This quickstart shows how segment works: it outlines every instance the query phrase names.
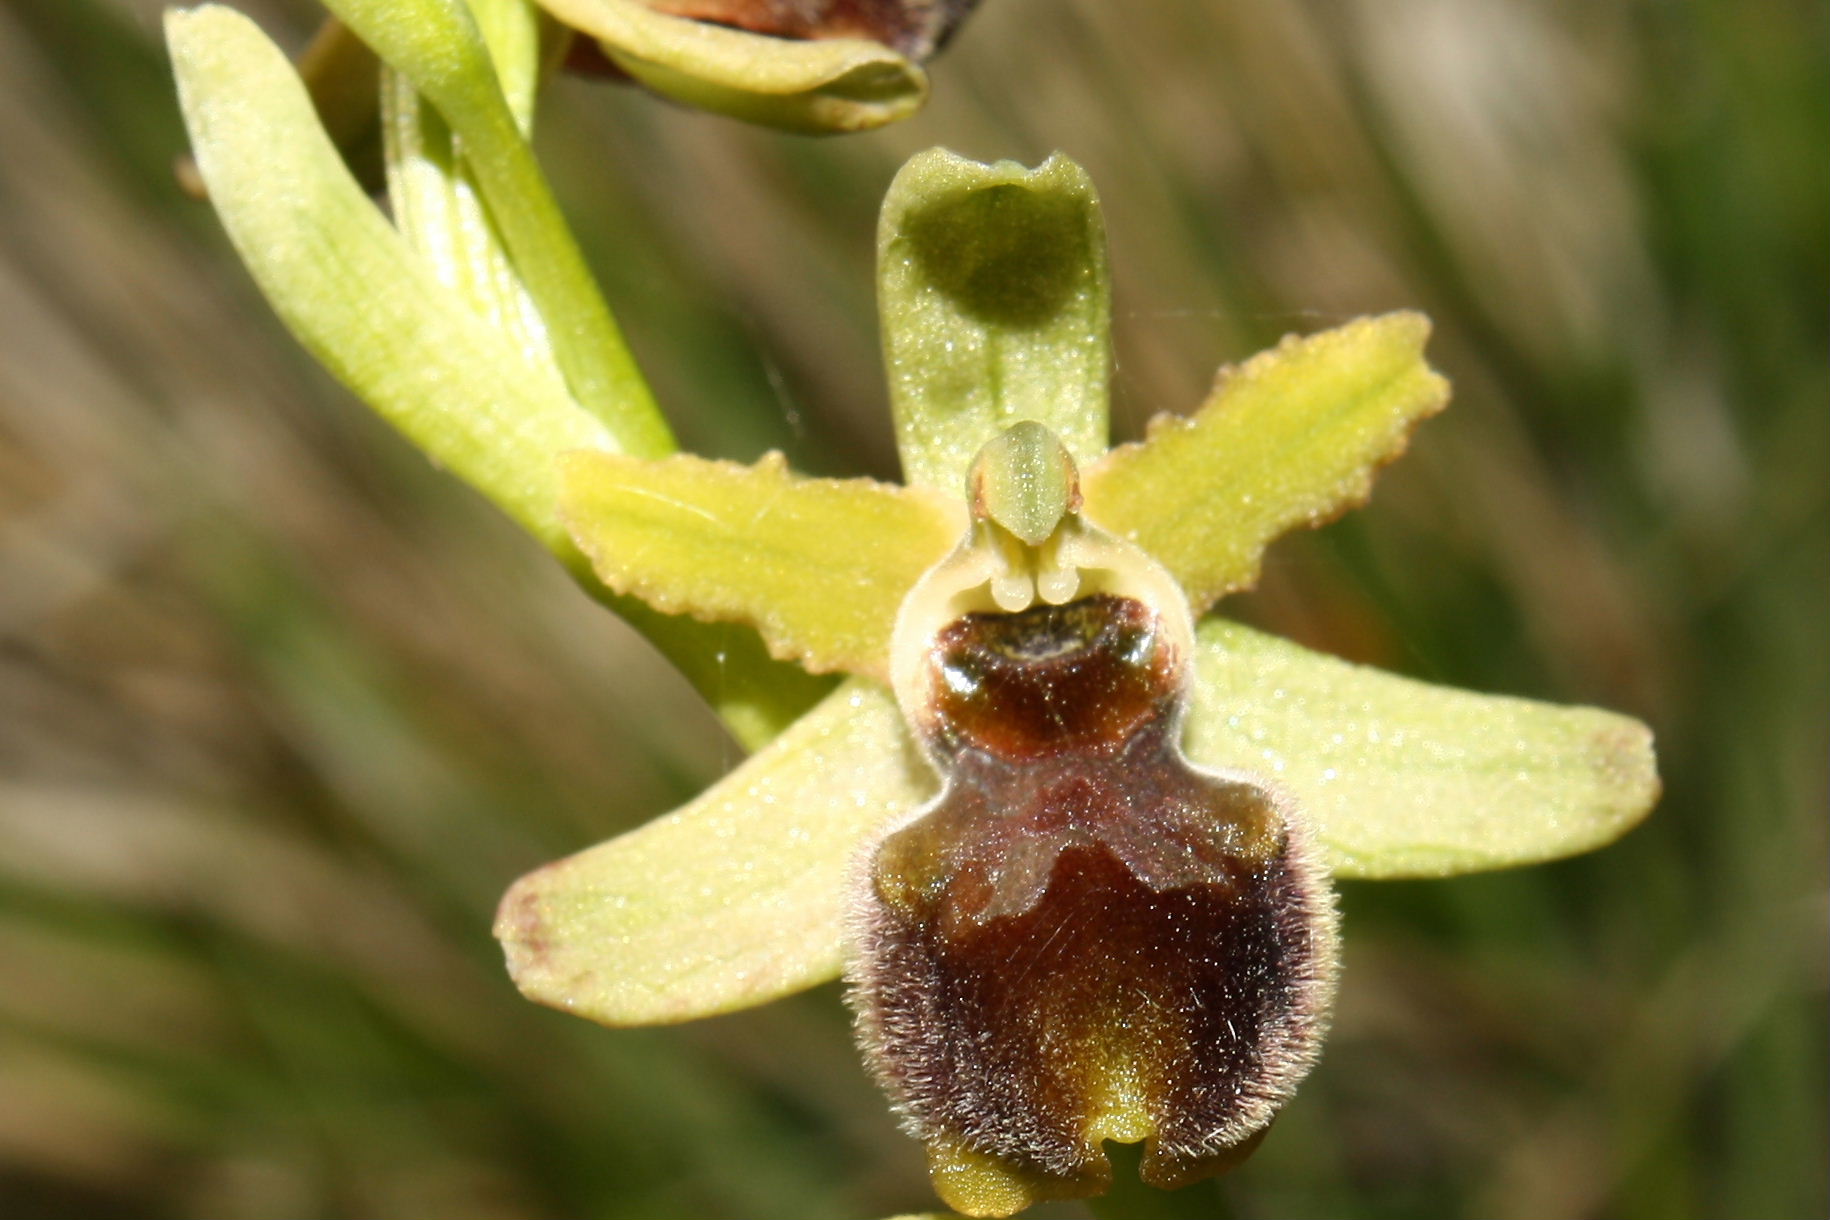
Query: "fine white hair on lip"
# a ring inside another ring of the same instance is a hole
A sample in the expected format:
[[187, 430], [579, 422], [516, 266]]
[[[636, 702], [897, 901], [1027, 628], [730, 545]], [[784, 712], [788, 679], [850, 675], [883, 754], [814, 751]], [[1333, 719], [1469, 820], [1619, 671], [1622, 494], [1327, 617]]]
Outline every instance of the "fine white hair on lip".
[[[1100, 1142], [1148, 1140], [1142, 1174], [1168, 1188], [1222, 1171], [1243, 1158], [1319, 1056], [1336, 973], [1336, 910], [1328, 873], [1292, 800], [1256, 775], [1195, 767], [1179, 745], [1188, 697], [1191, 622], [1179, 589], [1160, 567], [1130, 546], [1070, 518], [1051, 544], [1085, 585], [1067, 604], [1032, 602], [1015, 611], [998, 608], [986, 587], [1002, 562], [976, 531], [915, 587], [897, 620], [897, 692], [912, 731], [942, 780], [940, 795], [876, 834], [855, 859], [848, 888], [848, 981], [864, 1056], [909, 1133], [928, 1144], [938, 1190], [957, 1211], [999, 1215], [1038, 1199], [1096, 1194], [1110, 1177]], [[1109, 1044], [1099, 1015], [1058, 1005], [1078, 993], [1081, 961], [1093, 996], [1115, 985], [1143, 1005], [1127, 1019], [1151, 1025]], [[1049, 794], [1071, 773], [1082, 786], [1076, 808], [1055, 807]], [[1000, 968], [1021, 970], [1027, 982], [1001, 1000]], [[973, 946], [1001, 946], [985, 964], [972, 961]], [[1182, 911], [1191, 922], [1166, 922], [1151, 909]], [[1187, 940], [1193, 929], [1211, 929], [1217, 940]], [[1154, 1054], [1168, 1077], [1140, 1067]], [[994, 1014], [1026, 1014], [1009, 1029]]]

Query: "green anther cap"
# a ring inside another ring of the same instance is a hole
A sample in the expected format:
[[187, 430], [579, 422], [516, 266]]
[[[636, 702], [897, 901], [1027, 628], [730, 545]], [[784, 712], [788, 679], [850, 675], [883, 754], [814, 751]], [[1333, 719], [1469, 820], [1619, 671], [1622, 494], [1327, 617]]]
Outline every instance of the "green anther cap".
[[1053, 534], [1066, 515], [1079, 509], [1080, 495], [1077, 465], [1057, 436], [1043, 424], [1027, 420], [1016, 423], [986, 444], [975, 458], [968, 473], [967, 494], [974, 517], [993, 521], [1030, 546], [1039, 546]]

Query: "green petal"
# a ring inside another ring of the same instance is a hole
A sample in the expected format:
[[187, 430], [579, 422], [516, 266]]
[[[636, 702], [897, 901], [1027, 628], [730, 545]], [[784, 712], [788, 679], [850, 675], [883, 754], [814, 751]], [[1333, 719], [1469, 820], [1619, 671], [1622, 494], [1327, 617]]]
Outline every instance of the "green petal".
[[1353, 878], [1433, 877], [1540, 862], [1590, 850], [1619, 838], [1649, 812], [1660, 791], [1649, 729], [1631, 718], [1593, 708], [1563, 706], [1439, 687], [1327, 657], [1216, 617], [1198, 628], [1196, 688], [1187, 736], [1188, 754], [1203, 765], [1253, 771], [1290, 790], [1315, 830], [1338, 876]]
[[558, 475], [552, 459], [559, 451], [611, 445], [606, 429], [575, 403], [554, 371], [526, 358], [495, 329], [454, 301], [364, 194], [325, 135], [303, 87], [285, 58], [248, 19], [225, 7], [170, 12], [167, 26], [183, 110], [210, 197], [242, 259], [289, 328], [328, 369], [444, 467], [476, 486], [551, 548], [571, 549], [557, 514]]
[[1224, 594], [1250, 586], [1257, 578], [1263, 549], [1293, 527], [1321, 525], [1367, 499], [1375, 470], [1402, 454], [1412, 427], [1448, 404], [1448, 385], [1422, 359], [1430, 323], [1420, 314], [1406, 312], [1365, 319], [1307, 338], [1292, 338], [1237, 367], [1222, 369], [1211, 394], [1192, 418], [1163, 417], [1153, 422], [1145, 442], [1121, 447], [1083, 473], [1087, 516], [1136, 543], [1166, 565], [1183, 585], [1197, 614]]
[[751, 467], [684, 456], [649, 462], [597, 452], [570, 454], [563, 462], [562, 510], [577, 542], [607, 586], [664, 612], [753, 625], [778, 657], [795, 659], [816, 672], [846, 671], [886, 678], [890, 630], [900, 602], [922, 574], [945, 554], [965, 528], [958, 506], [928, 492], [859, 480], [795, 478], [778, 453]]
[[669, 816], [525, 876], [506, 895], [495, 927], [517, 985], [530, 999], [614, 1026], [672, 1022], [738, 1009], [829, 980], [840, 972], [843, 915], [854, 858], [874, 828], [911, 810], [929, 795], [933, 781], [908, 743], [894, 699], [880, 684], [853, 679], [708, 792]]
[[674, 442], [547, 186], [498, 79], [483, 36], [464, 0], [326, 0], [326, 5], [439, 110], [463, 144], [485, 200], [518, 272], [548, 325], [555, 354], [573, 396], [609, 428], [619, 451], [653, 457], [673, 451]]
[[878, 43], [859, 39], [788, 40], [658, 13], [636, 0], [539, 0], [555, 17], [593, 37], [616, 65], [653, 90], [687, 105], [768, 126], [805, 133], [841, 133], [872, 129], [906, 117], [922, 107], [928, 92], [927, 75], [909, 59]]
[[1107, 443], [1109, 379], [1109, 291], [1103, 224], [1096, 195], [1083, 169], [1058, 153], [1032, 171], [1008, 160], [987, 166], [935, 148], [912, 158], [896, 176], [884, 204], [878, 233], [881, 323], [897, 435], [906, 481], [959, 496], [969, 463], [982, 447], [1019, 420], [1046, 424], [1083, 466], [1104, 452]]

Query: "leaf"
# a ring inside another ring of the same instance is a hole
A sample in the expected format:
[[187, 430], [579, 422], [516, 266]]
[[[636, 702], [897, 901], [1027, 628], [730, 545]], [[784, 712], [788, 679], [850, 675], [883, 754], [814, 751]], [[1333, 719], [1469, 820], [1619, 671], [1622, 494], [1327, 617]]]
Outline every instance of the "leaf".
[[557, 514], [558, 475], [552, 457], [562, 451], [611, 445], [606, 429], [578, 406], [555, 374], [524, 356], [441, 287], [355, 182], [319, 123], [303, 87], [287, 60], [247, 18], [225, 7], [169, 12], [167, 27], [185, 119], [210, 197], [242, 259], [287, 326], [328, 369], [437, 462], [477, 487], [550, 547], [571, 549]]
[[639, 829], [526, 875], [503, 900], [495, 929], [517, 987], [536, 1001], [611, 1025], [667, 1023], [736, 1010], [827, 981], [840, 973], [843, 916], [854, 858], [876, 828], [907, 813], [930, 795], [933, 780], [908, 741], [893, 697], [879, 683], [848, 681], [789, 730], [692, 803]]
[[1649, 729], [1631, 718], [1593, 708], [1571, 707], [1439, 687], [1328, 657], [1218, 618], [1208, 618], [1198, 628], [1195, 689], [1186, 742], [1190, 757], [1203, 765], [1254, 772], [1290, 790], [1342, 878], [1433, 877], [1540, 862], [1579, 853], [1613, 841], [1646, 816], [1660, 791]]
[[517, 271], [546, 321], [555, 354], [572, 395], [607, 427], [618, 451], [655, 457], [673, 451], [675, 444], [551, 194], [500, 85], [483, 38], [464, 0], [326, 0], [326, 6], [439, 110], [463, 144], [466, 157]]
[[802, 133], [837, 133], [869, 130], [907, 117], [923, 106], [929, 89], [925, 72], [906, 57], [874, 41], [846, 38], [799, 41], [763, 35], [657, 12], [636, 0], [539, 0], [555, 17], [591, 36], [618, 67], [654, 91], [691, 106], [751, 122]]
[[878, 235], [881, 324], [899, 447], [906, 481], [960, 496], [969, 463], [982, 447], [1015, 422], [1032, 419], [1053, 431], [1081, 465], [1104, 453], [1107, 442], [1109, 379], [1109, 289], [1103, 224], [1096, 195], [1083, 169], [1059, 153], [1031, 171], [1009, 160], [983, 166], [940, 148], [914, 156], [894, 179], [883, 207]]
[[754, 625], [777, 657], [797, 659], [816, 672], [843, 670], [886, 679], [889, 635], [899, 603], [920, 576], [947, 552], [966, 526], [961, 509], [935, 494], [858, 479], [844, 481], [793, 477], [778, 453], [751, 467], [682, 456], [651, 462], [586, 451], [563, 460], [562, 510], [577, 542], [608, 586], [662, 611]]
[[1197, 615], [1226, 593], [1248, 587], [1256, 580], [1264, 547], [1292, 527], [1322, 525], [1368, 498], [1374, 471], [1402, 454], [1413, 426], [1447, 406], [1449, 385], [1422, 360], [1430, 323], [1420, 314], [1404, 312], [1359, 320], [1308, 338], [1291, 337], [1237, 367], [1222, 369], [1207, 400], [1191, 418], [1158, 417], [1144, 442], [1120, 447], [1084, 471], [1085, 510], [1090, 519], [1135, 542], [1166, 565], [1182, 584]]

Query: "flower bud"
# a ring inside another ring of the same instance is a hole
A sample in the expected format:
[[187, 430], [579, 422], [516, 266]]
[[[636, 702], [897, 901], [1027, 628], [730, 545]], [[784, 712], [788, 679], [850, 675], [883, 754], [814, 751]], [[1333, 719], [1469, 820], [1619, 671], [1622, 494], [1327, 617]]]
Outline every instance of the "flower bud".
[[[939, 50], [974, 6], [977, 0], [539, 0], [545, 10], [586, 37], [613, 69], [683, 104], [762, 124], [812, 134], [867, 130], [911, 115], [927, 99], [927, 76], [918, 64]], [[570, 63], [587, 63], [574, 48]]]
[[672, 15], [786, 39], [856, 38], [880, 43], [920, 63], [941, 48], [979, 0], [644, 0], [652, 9]]

